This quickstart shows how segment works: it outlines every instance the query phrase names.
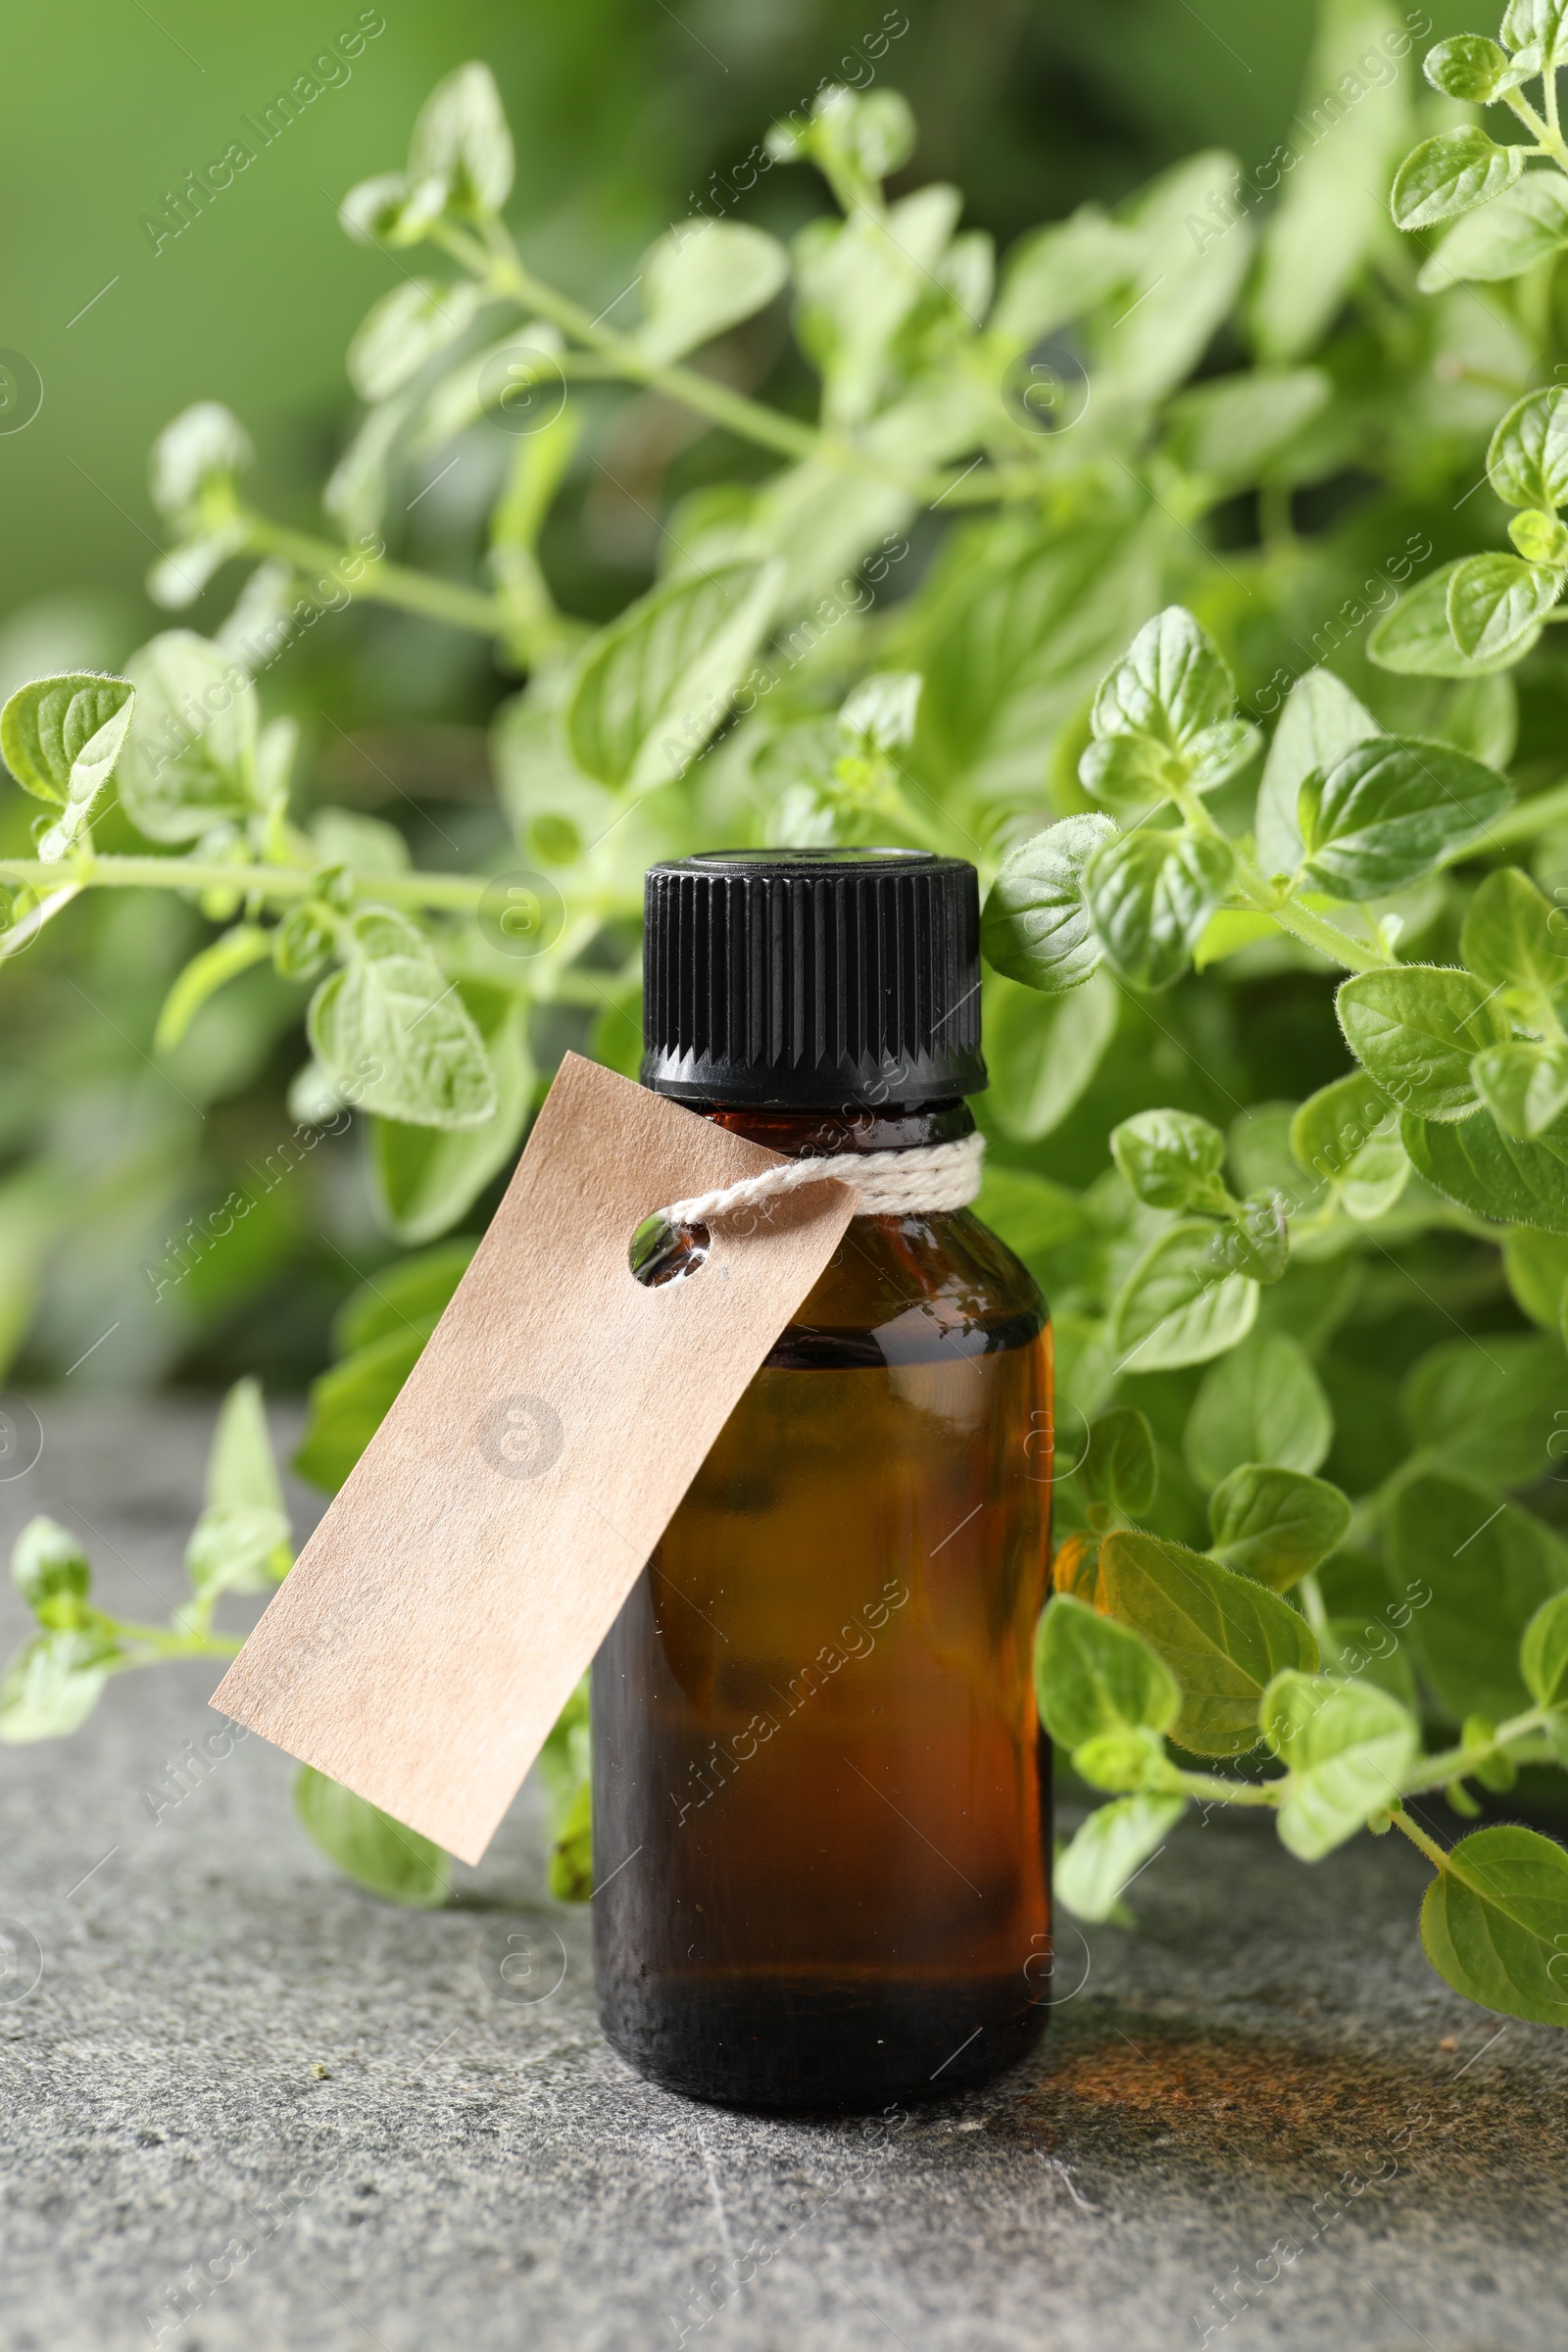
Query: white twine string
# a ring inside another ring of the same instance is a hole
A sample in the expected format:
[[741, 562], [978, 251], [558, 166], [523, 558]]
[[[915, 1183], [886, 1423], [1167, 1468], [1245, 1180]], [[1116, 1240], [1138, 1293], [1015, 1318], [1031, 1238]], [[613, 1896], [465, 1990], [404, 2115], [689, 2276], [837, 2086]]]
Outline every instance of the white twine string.
[[968, 1205], [979, 1194], [985, 1139], [976, 1133], [952, 1142], [912, 1149], [795, 1159], [728, 1187], [669, 1204], [656, 1213], [670, 1227], [706, 1224], [767, 1199], [831, 1179], [852, 1185], [858, 1195], [858, 1215], [926, 1214], [953, 1211]]

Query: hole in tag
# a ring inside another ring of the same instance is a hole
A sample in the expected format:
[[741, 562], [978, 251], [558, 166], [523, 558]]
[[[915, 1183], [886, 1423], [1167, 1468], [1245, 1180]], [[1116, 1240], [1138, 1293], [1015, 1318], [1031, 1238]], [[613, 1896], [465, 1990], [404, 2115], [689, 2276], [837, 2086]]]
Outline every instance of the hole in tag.
[[702, 1225], [670, 1227], [658, 1214], [642, 1221], [633, 1234], [628, 1252], [629, 1269], [637, 1281], [647, 1287], [657, 1287], [695, 1274], [707, 1260], [711, 1242], [708, 1228]]

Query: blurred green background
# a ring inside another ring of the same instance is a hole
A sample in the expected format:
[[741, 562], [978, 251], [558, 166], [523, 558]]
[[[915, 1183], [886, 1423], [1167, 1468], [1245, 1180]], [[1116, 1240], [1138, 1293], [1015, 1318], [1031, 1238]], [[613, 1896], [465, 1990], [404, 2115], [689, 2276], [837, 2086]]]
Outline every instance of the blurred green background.
[[[141, 223], [189, 170], [201, 170], [358, 12], [283, 0], [257, 15], [185, 0], [160, 0], [156, 12], [120, 0], [72, 0], [13, 20], [0, 149], [8, 258], [0, 344], [23, 351], [43, 377], [43, 409], [25, 431], [0, 436], [0, 612], [83, 591], [99, 602], [101, 630], [134, 640], [153, 624], [138, 591], [157, 537], [143, 483], [147, 445], [172, 413], [201, 395], [229, 403], [257, 435], [265, 491], [301, 511], [341, 434], [349, 404], [342, 350], [368, 302], [394, 280], [390, 259], [351, 245], [334, 226], [333, 206], [352, 181], [400, 160], [416, 109], [440, 74], [470, 55], [492, 64], [515, 129], [519, 172], [512, 210], [531, 258], [593, 300], [610, 301], [647, 244], [710, 179], [742, 160], [770, 118], [804, 102], [885, 24], [893, 31], [879, 74], [912, 98], [923, 133], [911, 177], [952, 176], [968, 191], [970, 220], [1004, 240], [1088, 196], [1116, 197], [1169, 159], [1215, 141], [1258, 162], [1282, 134], [1297, 97], [1311, 31], [1311, 0], [911, 0], [906, 11], [858, 0], [580, 0], [568, 9], [538, 0], [391, 0], [345, 85], [325, 90], [186, 231], [155, 253]], [[809, 175], [775, 173], [740, 211], [779, 229], [820, 202]]]
[[[318, 490], [354, 419], [343, 350], [368, 305], [397, 281], [398, 260], [348, 242], [333, 210], [352, 182], [400, 163], [416, 109], [440, 75], [470, 56], [493, 67], [515, 132], [519, 170], [510, 214], [527, 259], [597, 309], [626, 289], [644, 247], [747, 157], [773, 118], [806, 106], [825, 78], [877, 80], [910, 96], [921, 130], [907, 184], [947, 175], [967, 191], [967, 220], [1007, 241], [1091, 196], [1112, 201], [1173, 159], [1218, 143], [1251, 169], [1266, 160], [1298, 104], [1317, 10], [1309, 0], [581, 0], [569, 10], [538, 0], [390, 0], [346, 81], [325, 89], [183, 231], [155, 250], [144, 226], [361, 13], [286, 0], [256, 16], [192, 0], [66, 0], [13, 20], [0, 139], [8, 254], [0, 349], [23, 353], [42, 379], [42, 407], [24, 430], [0, 430], [0, 695], [45, 669], [115, 665], [169, 620], [141, 586], [161, 540], [144, 480], [148, 445], [172, 415], [201, 397], [229, 404], [256, 439], [258, 504], [314, 530]], [[356, 1143], [332, 1144], [160, 1304], [137, 1269], [259, 1163], [287, 1128], [286, 1084], [299, 1059], [300, 992], [258, 970], [222, 993], [168, 1064], [147, 1050], [172, 976], [209, 933], [194, 909], [135, 893], [77, 910], [5, 975], [0, 1017], [0, 1354], [23, 1380], [218, 1380], [255, 1369], [273, 1387], [299, 1387], [322, 1364], [332, 1310], [391, 1247], [371, 1222]], [[384, 611], [323, 619], [270, 674], [268, 703], [304, 720], [303, 789], [395, 816], [425, 866], [480, 860], [505, 841], [488, 783], [484, 723], [509, 686], [480, 641]], [[565, 604], [590, 617], [614, 612], [651, 576], [656, 529], [605, 477], [569, 488], [547, 551]], [[397, 553], [473, 577], [477, 529], [497, 487], [479, 453], [388, 528]], [[827, 201], [813, 173], [775, 172], [730, 210], [785, 236]], [[210, 633], [233, 599], [233, 566], [180, 622]], [[0, 844], [23, 850], [33, 808], [0, 789]], [[787, 400], [792, 362], [765, 348], [755, 374]], [[1463, 29], [1462, 0], [1432, 0], [1432, 31]]]

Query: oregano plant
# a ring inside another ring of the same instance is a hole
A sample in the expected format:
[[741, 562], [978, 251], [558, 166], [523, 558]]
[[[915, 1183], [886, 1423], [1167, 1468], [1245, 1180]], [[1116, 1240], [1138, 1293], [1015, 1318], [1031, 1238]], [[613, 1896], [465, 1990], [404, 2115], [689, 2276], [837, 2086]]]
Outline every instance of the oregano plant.
[[[1404, 74], [1245, 201], [1235, 158], [1198, 155], [1109, 210], [1090, 204], [997, 255], [951, 186], [914, 181], [915, 122], [895, 91], [830, 89], [769, 135], [775, 162], [813, 169], [830, 205], [784, 245], [759, 220], [682, 221], [642, 257], [634, 299], [607, 313], [543, 279], [507, 222], [512, 142], [488, 71], [463, 67], [418, 115], [405, 167], [349, 191], [343, 228], [386, 257], [387, 286], [349, 346], [363, 415], [306, 529], [253, 501], [244, 427], [201, 400], [160, 437], [150, 486], [171, 540], [150, 586], [181, 613], [244, 575], [224, 615], [159, 634], [115, 676], [39, 679], [0, 711], [0, 753], [42, 808], [30, 856], [4, 857], [1, 955], [71, 957], [83, 900], [172, 893], [207, 930], [171, 981], [147, 1050], [166, 1062], [261, 970], [291, 992], [296, 1135], [360, 1130], [364, 1177], [394, 1257], [342, 1305], [296, 1466], [328, 1493], [349, 1474], [431, 1332], [565, 1043], [636, 1069], [640, 883], [650, 858], [706, 845], [903, 842], [969, 857], [983, 875], [990, 1152], [980, 1210], [1041, 1277], [1056, 1330], [1055, 1568], [1036, 1659], [1043, 1719], [1094, 1807], [1059, 1858], [1059, 1898], [1083, 1919], [1131, 1921], [1122, 1891], [1193, 1803], [1271, 1812], [1286, 1848], [1312, 1863], [1361, 1832], [1398, 1832], [1433, 1869], [1420, 1932], [1448, 1984], [1507, 2015], [1568, 2024], [1568, 1855], [1540, 1828], [1494, 1819], [1450, 1841], [1435, 1814], [1561, 1805], [1568, 1749], [1568, 1560], [1557, 1468], [1568, 1442], [1568, 793], [1551, 770], [1564, 706], [1547, 633], [1568, 574], [1568, 455], [1554, 267], [1568, 240], [1568, 168], [1555, 107], [1560, 9], [1512, 0], [1499, 34], [1441, 43], [1419, 99]], [[272, 706], [298, 640], [368, 604], [480, 639], [506, 686], [491, 738], [503, 845], [427, 870], [399, 824], [321, 802], [308, 722]], [[37, 1626], [0, 1689], [0, 1739], [65, 1735], [124, 1668], [235, 1647], [217, 1612], [287, 1571], [291, 1542], [254, 1383], [224, 1403], [184, 1604], [159, 1629], [101, 1614], [74, 1540], [34, 1520], [13, 1565]], [[676, 416], [705, 465], [662, 502], [657, 575], [608, 622], [571, 610], [550, 539], [618, 414], [639, 401]], [[409, 1903], [445, 1899], [447, 1857], [310, 1773], [297, 1797], [305, 1829], [357, 1881]], [[477, 449], [503, 460], [474, 576], [405, 562], [410, 489]], [[584, 1700], [577, 1694], [547, 1751], [556, 1892], [590, 1891]], [[725, 339], [787, 307], [799, 356], [777, 398], [739, 389]], [[1380, 0], [1328, 11], [1313, 75], [1358, 40], [1396, 60], [1410, 43]], [[1470, 116], [1444, 118], [1396, 172], [1419, 107], [1504, 105], [1529, 139], [1498, 144]], [[191, 1250], [172, 1241], [148, 1281], [182, 1280]]]

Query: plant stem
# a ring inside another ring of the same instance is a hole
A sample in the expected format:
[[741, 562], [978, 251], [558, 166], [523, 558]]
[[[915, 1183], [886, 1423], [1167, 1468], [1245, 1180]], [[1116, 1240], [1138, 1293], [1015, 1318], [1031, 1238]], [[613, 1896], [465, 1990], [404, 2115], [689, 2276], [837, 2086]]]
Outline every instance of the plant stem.
[[1333, 922], [1275, 890], [1246, 857], [1236, 855], [1236, 886], [1251, 907], [1268, 914], [1288, 933], [1353, 972], [1389, 968], [1395, 959], [1372, 945], [1355, 941]]
[[[1178, 1775], [1180, 1792], [1201, 1798], [1206, 1797], [1237, 1804], [1266, 1807], [1277, 1806], [1284, 1782], [1254, 1783], [1227, 1780], [1219, 1776], [1182, 1771]], [[1171, 1792], [1177, 1792], [1173, 1782]]]
[[166, 1632], [158, 1629], [122, 1624], [116, 1628], [119, 1635], [135, 1642], [148, 1654], [131, 1656], [110, 1662], [108, 1671], [122, 1671], [131, 1667], [161, 1663], [173, 1658], [199, 1655], [235, 1656], [242, 1646], [243, 1637], [227, 1637], [207, 1632], [183, 1634]]
[[1401, 1805], [1391, 1808], [1391, 1819], [1442, 1874], [1447, 1867], [1447, 1858], [1443, 1848], [1406, 1814]]
[[1498, 1726], [1487, 1746], [1457, 1747], [1421, 1759], [1421, 1771], [1403, 1787], [1402, 1794], [1409, 1795], [1435, 1790], [1474, 1771], [1475, 1767], [1506, 1752], [1515, 1740], [1524, 1740], [1546, 1724], [1548, 1710], [1537, 1707]]
[[447, 229], [436, 236], [467, 268], [476, 269], [498, 292], [560, 326], [579, 342], [612, 360], [621, 373], [666, 394], [735, 433], [788, 457], [800, 459], [818, 455], [823, 445], [818, 432], [678, 364], [660, 364], [647, 359], [632, 340], [604, 327], [579, 305], [541, 280], [525, 268], [509, 238], [484, 255], [459, 232]]
[[280, 556], [305, 573], [324, 572], [350, 595], [368, 598], [492, 637], [506, 629], [508, 614], [500, 601], [468, 588], [380, 559], [362, 558], [353, 551], [274, 523], [246, 510], [241, 515], [249, 546], [257, 553]]
[[[183, 891], [231, 890], [270, 904], [290, 905], [311, 897], [315, 881], [310, 868], [264, 864], [231, 864], [169, 857], [91, 856], [65, 868], [27, 859], [0, 859], [0, 881], [41, 888], [66, 873], [75, 887], [160, 888]], [[356, 897], [366, 902], [463, 911], [475, 910], [490, 883], [486, 877], [417, 873], [354, 877]]]
[[1541, 151], [1549, 155], [1564, 169], [1568, 169], [1568, 153], [1555, 121], [1556, 111], [1556, 96], [1551, 84], [1552, 77], [1549, 74], [1543, 77], [1550, 122], [1544, 121], [1517, 89], [1503, 93], [1504, 103], [1529, 129], [1539, 144]]

